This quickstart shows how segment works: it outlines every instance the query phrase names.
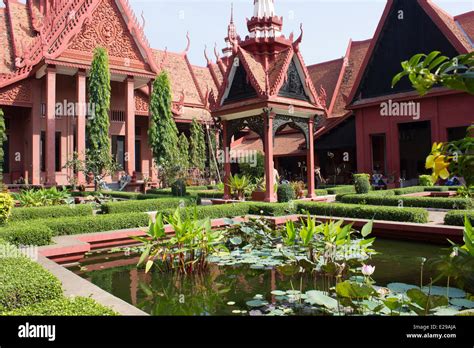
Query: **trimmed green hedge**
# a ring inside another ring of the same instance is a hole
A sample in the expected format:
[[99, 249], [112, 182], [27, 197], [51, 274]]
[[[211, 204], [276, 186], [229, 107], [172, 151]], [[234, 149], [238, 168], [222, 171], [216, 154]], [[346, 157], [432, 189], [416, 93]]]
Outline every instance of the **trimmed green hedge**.
[[126, 213], [124, 214], [100, 215], [93, 217], [62, 218], [38, 220], [38, 225], [43, 225], [50, 229], [55, 236], [66, 235], [84, 234], [89, 233], [109, 231], [145, 227], [149, 225], [150, 216], [145, 213]]
[[18, 257], [16, 258], [6, 258], [0, 259], [0, 311], [8, 310], [12, 310], [16, 308], [26, 306], [43, 301], [57, 299], [62, 297], [63, 293], [60, 282], [48, 271], [42, 268], [40, 265], [25, 257]]
[[102, 205], [101, 209], [104, 214], [116, 214], [120, 213], [141, 212], [147, 212], [160, 211], [173, 208], [177, 208], [183, 202], [187, 205], [192, 204], [196, 202], [196, 197], [171, 197], [169, 198], [163, 198], [147, 200], [143, 200], [119, 202], [109, 202]]
[[114, 316], [118, 314], [111, 309], [110, 309], [101, 305], [92, 299], [81, 297], [77, 297], [73, 298], [62, 298], [45, 301], [2, 313], [0, 315], [5, 316]]
[[0, 237], [6, 241], [16, 246], [21, 246], [19, 245], [28, 246], [39, 246], [50, 245], [53, 234], [52, 230], [48, 227], [42, 224], [37, 224], [35, 220], [35, 223], [30, 222], [20, 223], [11, 224], [4, 227], [0, 227]]
[[372, 206], [358, 205], [331, 203], [302, 202], [297, 204], [297, 211], [302, 213], [306, 211], [313, 215], [329, 216], [340, 217], [394, 221], [420, 223], [428, 223], [428, 213], [425, 209], [411, 208], [399, 208]]
[[452, 211], [447, 214], [446, 213], [445, 219], [444, 221], [446, 225], [455, 226], [464, 226], [465, 218], [467, 216], [473, 226], [474, 224], [474, 211], [472, 210], [467, 210], [463, 211]]
[[92, 205], [86, 204], [80, 205], [68, 205], [45, 207], [17, 208], [12, 209], [12, 214], [9, 220], [10, 223], [13, 222], [49, 218], [53, 218], [71, 216], [92, 216], [93, 212], [93, 208]]
[[449, 187], [445, 186], [435, 186], [431, 187], [425, 187], [424, 190], [426, 192], [447, 192], [449, 191]]
[[[183, 215], [189, 214], [193, 214], [196, 209], [198, 219], [211, 218], [209, 219], [229, 218], [248, 215], [249, 209], [249, 203], [245, 203], [228, 204], [222, 205], [202, 206], [190, 207], [181, 210]], [[166, 214], [172, 213], [176, 210], [170, 210], [163, 212]]]
[[365, 195], [346, 195], [339, 197], [339, 202], [353, 204], [362, 204], [386, 206], [399, 206], [402, 201], [404, 207], [421, 207], [426, 208], [449, 209], [470, 209], [473, 205], [473, 200], [461, 198], [448, 198], [426, 197], [393, 197], [367, 194]]
[[355, 193], [355, 187], [351, 185], [346, 185], [344, 186], [339, 186], [331, 188], [326, 188], [326, 191], [331, 195], [335, 195], [347, 193]]
[[252, 215], [275, 216], [281, 216], [290, 215], [296, 213], [296, 204], [290, 203], [251, 203], [249, 207], [248, 213]]
[[222, 199], [224, 196], [224, 192], [219, 190], [206, 190], [202, 191], [190, 191], [191, 195], [197, 195], [199, 198], [204, 199]]

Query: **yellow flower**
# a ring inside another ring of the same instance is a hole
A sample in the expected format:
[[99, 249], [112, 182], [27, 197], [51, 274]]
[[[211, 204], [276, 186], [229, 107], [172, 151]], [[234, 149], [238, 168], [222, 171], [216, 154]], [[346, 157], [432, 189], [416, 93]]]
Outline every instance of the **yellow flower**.
[[450, 166], [449, 158], [441, 153], [444, 143], [434, 143], [431, 154], [427, 157], [426, 164], [426, 169], [430, 169], [433, 171], [432, 178], [435, 183], [438, 179], [440, 177], [445, 180], [449, 178], [450, 174], [448, 170], [449, 164]]

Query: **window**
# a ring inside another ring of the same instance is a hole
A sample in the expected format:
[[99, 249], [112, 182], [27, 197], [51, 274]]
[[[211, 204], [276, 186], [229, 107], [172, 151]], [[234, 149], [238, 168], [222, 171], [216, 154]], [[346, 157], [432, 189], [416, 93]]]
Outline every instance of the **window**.
[[44, 172], [46, 171], [46, 160], [45, 156], [46, 150], [46, 135], [45, 131], [43, 131], [41, 132], [40, 141], [40, 162], [41, 171]]
[[380, 134], [378, 135], [371, 135], [372, 151], [372, 157], [373, 173], [382, 174], [386, 174], [386, 134]]

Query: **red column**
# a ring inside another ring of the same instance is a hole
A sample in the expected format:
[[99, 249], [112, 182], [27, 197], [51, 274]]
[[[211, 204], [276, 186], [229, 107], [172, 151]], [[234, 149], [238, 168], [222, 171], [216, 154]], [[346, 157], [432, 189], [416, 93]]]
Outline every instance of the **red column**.
[[265, 156], [265, 163], [266, 185], [265, 202], [277, 202], [276, 196], [274, 190], [274, 172], [273, 143], [273, 122], [275, 115], [274, 113], [268, 113], [264, 116], [265, 118], [264, 142]]
[[[79, 107], [77, 111], [76, 132], [76, 136], [78, 159], [82, 161], [85, 160], [86, 148], [86, 114], [87, 110], [86, 105], [86, 71], [80, 70], [77, 74], [76, 86], [77, 100]], [[85, 176], [83, 172], [78, 172], [77, 177], [79, 184], [85, 184]]]
[[307, 153], [307, 167], [308, 193], [307, 198], [316, 198], [315, 191], [315, 175], [314, 144], [314, 119], [312, 116], [308, 121], [308, 129], [309, 135], [308, 133], [309, 140], [308, 138]]
[[46, 69], [46, 144], [45, 148], [46, 166], [46, 183], [49, 185], [56, 185], [55, 153], [55, 134], [56, 130], [55, 119], [56, 90], [56, 70], [53, 66]]
[[230, 155], [229, 150], [230, 152], [230, 145], [228, 140], [228, 136], [227, 121], [222, 121], [223, 133], [223, 140], [224, 162], [224, 172], [225, 170], [224, 179], [224, 199], [227, 199], [226, 200], [231, 198], [231, 192], [229, 184], [230, 182], [231, 170]]
[[[152, 182], [154, 183], [158, 181], [157, 174], [154, 167], [154, 159], [153, 152], [151, 148], [151, 146], [149, 146], [149, 154], [150, 158], [149, 163], [149, 178], [150, 176]], [[151, 101], [153, 90], [153, 80], [148, 83], [149, 101], [149, 111], [148, 115], [149, 119], [149, 125], [152, 117], [151, 112]], [[149, 140], [148, 143], [149, 145]]]
[[135, 170], [135, 113], [134, 90], [134, 81], [133, 77], [128, 77], [125, 82], [126, 92], [126, 135], [125, 148], [126, 152], [125, 157], [125, 171], [131, 176]]
[[34, 79], [32, 83], [33, 99], [33, 104], [31, 112], [31, 136], [30, 140], [31, 146], [31, 154], [30, 183], [33, 185], [40, 185], [41, 183], [40, 141], [41, 133], [41, 84], [39, 80]]

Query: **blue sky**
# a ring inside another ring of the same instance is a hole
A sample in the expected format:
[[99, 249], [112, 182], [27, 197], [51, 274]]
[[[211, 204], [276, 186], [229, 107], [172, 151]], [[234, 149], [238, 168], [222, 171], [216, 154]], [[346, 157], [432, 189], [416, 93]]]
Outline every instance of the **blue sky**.
[[[163, 49], [167, 46], [170, 51], [180, 52], [186, 48], [186, 32], [190, 31], [191, 45], [189, 57], [193, 64], [206, 65], [203, 53], [204, 45], [207, 45], [210, 57], [214, 57], [213, 51], [214, 43], [218, 43], [220, 50], [223, 46], [223, 39], [226, 35], [230, 14], [230, 3], [234, 2], [234, 16], [238, 32], [243, 37], [247, 34], [246, 17], [251, 18], [253, 11], [253, 0], [129, 0], [138, 18], [143, 14], [145, 19], [145, 31], [152, 47]], [[288, 36], [292, 31], [299, 35], [299, 24], [303, 22], [305, 33], [302, 50], [306, 64], [312, 64], [341, 57], [345, 52], [349, 39], [362, 40], [372, 37], [385, 5], [386, 0], [275, 0], [277, 14], [284, 17], [284, 33]], [[474, 0], [434, 0], [437, 4], [453, 15], [474, 10]]]

